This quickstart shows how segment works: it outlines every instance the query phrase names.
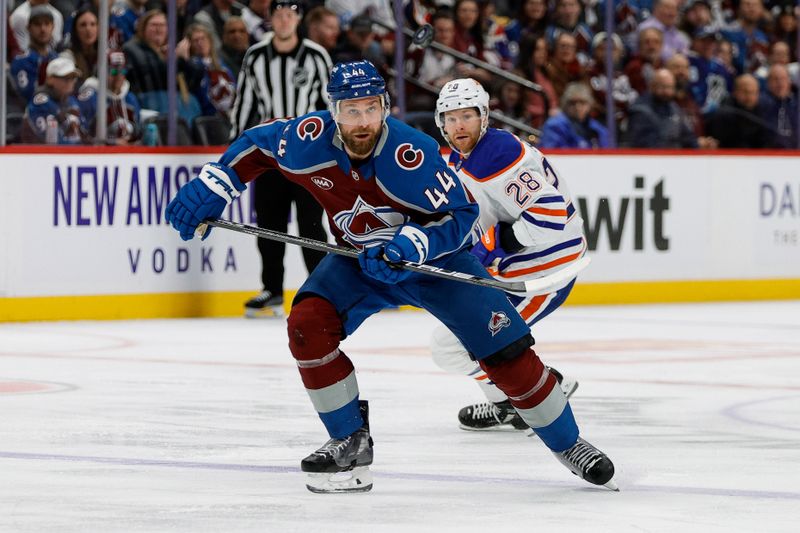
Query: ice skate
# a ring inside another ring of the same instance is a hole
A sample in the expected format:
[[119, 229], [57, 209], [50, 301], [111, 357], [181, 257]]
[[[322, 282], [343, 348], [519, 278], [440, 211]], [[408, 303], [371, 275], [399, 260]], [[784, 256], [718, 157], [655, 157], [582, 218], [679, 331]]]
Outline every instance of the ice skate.
[[245, 303], [245, 317], [250, 318], [279, 317], [284, 317], [283, 299], [283, 295], [272, 295], [274, 294], [266, 289]]
[[559, 461], [572, 471], [572, 473], [593, 484], [604, 486], [614, 491], [620, 491], [613, 479], [614, 473], [614, 466], [612, 462], [605, 454], [583, 439], [579, 437], [576, 444], [561, 453], [553, 452]]
[[[498, 430], [526, 430], [530, 429], [526, 422], [522, 419], [508, 400], [498, 403], [486, 402], [470, 405], [459, 410], [458, 417], [461, 429], [475, 431]], [[557, 369], [547, 368], [555, 377], [568, 400], [578, 387], [578, 382], [574, 379], [564, 377]]]
[[373, 461], [373, 442], [369, 432], [367, 401], [359, 401], [359, 407], [365, 424], [351, 435], [342, 439], [331, 439], [320, 448], [301, 461], [301, 470], [308, 474], [306, 487], [313, 493], [324, 493], [368, 492], [372, 487], [372, 477], [368, 467]]

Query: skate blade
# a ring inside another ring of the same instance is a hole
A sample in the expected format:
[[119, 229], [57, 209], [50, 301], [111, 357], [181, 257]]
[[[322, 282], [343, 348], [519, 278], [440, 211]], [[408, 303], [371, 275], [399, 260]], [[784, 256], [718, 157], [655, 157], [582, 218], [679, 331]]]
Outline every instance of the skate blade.
[[245, 308], [245, 318], [285, 318], [285, 312], [282, 306], [276, 306], [274, 307], [270, 307], [259, 309]]
[[612, 491], [619, 492], [619, 490], [618, 486], [614, 480], [613, 478], [603, 485], [605, 487]]
[[368, 467], [357, 467], [350, 471], [334, 473], [308, 473], [306, 486], [310, 492], [322, 494], [335, 493], [366, 492], [371, 491], [373, 484], [372, 476]]
[[477, 428], [459, 424], [459, 428], [466, 431], [481, 432], [512, 432], [523, 431], [531, 428], [521, 428], [519, 429], [510, 424], [504, 424], [481, 428]]
[[569, 400], [578, 388], [579, 386], [579, 382], [572, 378], [564, 377], [562, 382], [559, 385], [568, 400]]

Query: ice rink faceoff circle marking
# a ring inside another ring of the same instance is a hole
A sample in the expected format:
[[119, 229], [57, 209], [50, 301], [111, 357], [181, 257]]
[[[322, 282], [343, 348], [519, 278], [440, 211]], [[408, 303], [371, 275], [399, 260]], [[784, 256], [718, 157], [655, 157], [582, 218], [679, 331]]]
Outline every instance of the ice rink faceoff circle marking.
[[7, 379], [9, 378], [0, 378], [0, 395], [49, 393], [64, 392], [76, 389], [76, 386], [68, 384], [62, 383]]
[[[764, 413], [753, 413], [749, 414], [745, 411], [749, 408], [766, 404], [773, 404], [777, 402], [785, 403], [788, 406], [793, 406], [798, 404], [798, 396], [782, 396], [739, 403], [724, 408], [721, 412], [724, 416], [745, 424], [751, 425], [762, 426], [789, 431], [800, 432], [800, 426], [792, 426], [766, 420], [759, 420], [756, 417]], [[792, 420], [791, 416], [786, 416], [785, 419]], [[769, 410], [774, 411], [774, 407]]]

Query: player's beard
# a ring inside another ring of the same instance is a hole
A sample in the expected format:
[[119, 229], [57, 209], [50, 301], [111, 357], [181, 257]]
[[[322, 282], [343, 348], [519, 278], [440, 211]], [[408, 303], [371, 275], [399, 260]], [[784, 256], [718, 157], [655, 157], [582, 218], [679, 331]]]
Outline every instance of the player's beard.
[[[343, 142], [347, 148], [350, 155], [360, 158], [365, 158], [369, 156], [374, 148], [380, 135], [382, 128], [382, 123], [375, 126], [366, 126], [353, 129], [346, 133], [340, 127], [340, 134]], [[369, 137], [362, 139], [357, 138], [356, 135], [370, 133]]]
[[[460, 154], [469, 154], [475, 147], [480, 137], [480, 130], [476, 135], [469, 131], [460, 132], [452, 138], [452, 143], [453, 145]], [[467, 137], [460, 139], [455, 138], [463, 135], [467, 135]]]

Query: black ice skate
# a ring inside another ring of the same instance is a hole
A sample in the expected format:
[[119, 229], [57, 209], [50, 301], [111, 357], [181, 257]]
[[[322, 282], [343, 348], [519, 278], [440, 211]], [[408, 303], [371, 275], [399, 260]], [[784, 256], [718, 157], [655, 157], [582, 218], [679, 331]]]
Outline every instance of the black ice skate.
[[368, 417], [368, 406], [366, 401], [360, 401], [359, 406], [364, 423], [362, 427], [349, 436], [343, 439], [331, 439], [320, 448], [301, 461], [301, 471], [308, 473], [306, 486], [311, 492], [320, 493], [366, 492], [371, 490], [373, 482], [369, 467], [373, 460], [373, 442], [369, 432]]
[[[530, 429], [526, 422], [522, 419], [507, 399], [498, 403], [484, 402], [465, 407], [459, 411], [458, 416], [460, 427], [465, 430], [483, 431], [488, 430], [525, 430]], [[574, 379], [564, 377], [557, 369], [547, 368], [555, 377], [568, 400], [578, 387], [578, 382]]]
[[245, 303], [245, 316], [249, 318], [274, 317], [281, 317], [285, 316], [283, 305], [283, 295], [272, 295], [274, 294], [266, 289], [260, 293]]
[[554, 453], [558, 460], [573, 472], [572, 473], [593, 484], [604, 486], [615, 491], [619, 490], [613, 478], [615, 470], [612, 461], [602, 452], [580, 437], [576, 444], [564, 452]]

